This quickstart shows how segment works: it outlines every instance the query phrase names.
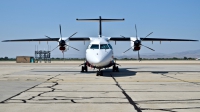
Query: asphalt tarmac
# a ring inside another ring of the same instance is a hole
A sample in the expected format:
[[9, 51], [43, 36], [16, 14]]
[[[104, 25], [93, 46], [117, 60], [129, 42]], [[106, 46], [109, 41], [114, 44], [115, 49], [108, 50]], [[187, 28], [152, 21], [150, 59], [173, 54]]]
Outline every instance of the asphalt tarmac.
[[71, 61], [69, 62], [35, 63], [24, 64], [26, 63], [4, 62], [0, 62], [0, 112], [34, 112], [38, 111], [47, 112], [59, 112], [63, 111], [72, 112], [136, 112], [200, 112], [200, 61], [144, 61], [140, 62], [134, 61], [118, 61], [120, 70], [120, 72], [112, 72], [111, 68], [103, 71], [104, 76], [96, 76], [96, 70], [88, 68], [88, 73], [80, 73], [81, 67], [78, 66], [83, 62], [79, 61]]

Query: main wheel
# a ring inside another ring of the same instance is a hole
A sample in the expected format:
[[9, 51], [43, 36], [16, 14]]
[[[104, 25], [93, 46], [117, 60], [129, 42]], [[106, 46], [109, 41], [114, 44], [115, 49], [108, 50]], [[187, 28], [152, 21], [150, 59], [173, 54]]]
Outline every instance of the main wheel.
[[84, 67], [82, 66], [81, 72], [84, 72]]
[[100, 76], [100, 72], [98, 71], [96, 75], [96, 76]]
[[116, 72], [119, 72], [119, 69], [117, 65], [116, 70]]
[[115, 72], [115, 67], [114, 65], [112, 71]]
[[100, 72], [100, 76], [103, 76], [103, 72], [101, 70]]
[[85, 66], [85, 71], [88, 72], [88, 68], [89, 67]]

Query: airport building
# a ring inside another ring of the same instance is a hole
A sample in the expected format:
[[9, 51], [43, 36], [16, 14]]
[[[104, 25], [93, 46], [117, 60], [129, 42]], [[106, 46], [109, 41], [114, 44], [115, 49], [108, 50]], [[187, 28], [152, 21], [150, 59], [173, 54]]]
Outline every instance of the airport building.
[[34, 63], [35, 62], [34, 57], [28, 56], [17, 56], [16, 59], [16, 63]]

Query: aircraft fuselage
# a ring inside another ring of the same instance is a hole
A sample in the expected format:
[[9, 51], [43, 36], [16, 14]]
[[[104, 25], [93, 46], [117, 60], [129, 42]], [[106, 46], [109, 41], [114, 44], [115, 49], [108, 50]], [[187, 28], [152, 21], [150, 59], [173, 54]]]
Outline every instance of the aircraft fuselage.
[[113, 51], [112, 47], [109, 42], [106, 38], [102, 38], [98, 37], [100, 38], [90, 38], [90, 43], [87, 49], [86, 50], [86, 60], [88, 64], [88, 66], [90, 66], [94, 68], [99, 68], [99, 69], [112, 66], [114, 64], [114, 60]]

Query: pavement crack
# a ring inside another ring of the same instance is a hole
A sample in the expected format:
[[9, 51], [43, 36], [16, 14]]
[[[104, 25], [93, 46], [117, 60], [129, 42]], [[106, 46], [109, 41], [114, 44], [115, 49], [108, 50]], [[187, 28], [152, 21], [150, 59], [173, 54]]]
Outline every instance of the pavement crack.
[[[57, 74], [59, 75], [56, 75], [39, 84], [36, 85], [21, 92], [11, 97], [6, 99], [6, 100], [0, 102], [0, 104], [3, 103], [8, 102], [6, 101], [10, 100], [15, 97], [21, 95], [21, 94], [26, 92], [34, 88], [35, 88], [43, 83], [47, 82], [52, 79], [62, 74]], [[52, 87], [56, 86], [57, 85], [58, 85], [57, 81]], [[45, 92], [39, 94], [36, 96], [40, 96], [42, 94], [47, 93]], [[54, 90], [53, 88], [52, 91], [47, 91], [50, 92], [54, 91]], [[30, 99], [30, 100], [34, 98], [33, 97], [31, 98]], [[22, 100], [23, 102], [27, 102], [24, 100], [24, 101]], [[34, 99], [36, 97], [35, 95]]]
[[76, 103], [72, 98], [71, 101], [71, 102]]
[[35, 98], [37, 96], [32, 96], [32, 97], [27, 100], [31, 100]]
[[162, 74], [161, 75], [163, 76], [177, 80], [184, 82], [191, 83], [191, 84], [200, 85], [200, 84], [196, 83], [197, 82], [192, 82], [184, 80], [170, 76]]
[[27, 103], [26, 100], [21, 100], [24, 102], [22, 103]]
[[161, 109], [147, 108], [142, 108], [142, 110], [155, 110], [156, 111], [157, 110], [171, 112], [178, 112], [173, 110], [181, 110], [194, 109], [200, 109], [200, 107], [184, 107], [182, 108], [173, 108], [165, 109]]
[[137, 112], [142, 112], [141, 109], [137, 106], [137, 102], [136, 104], [132, 99], [120, 85], [113, 75], [111, 73], [110, 75], [113, 79], [115, 82], [117, 87], [119, 87], [126, 98], [129, 102], [135, 109]]

